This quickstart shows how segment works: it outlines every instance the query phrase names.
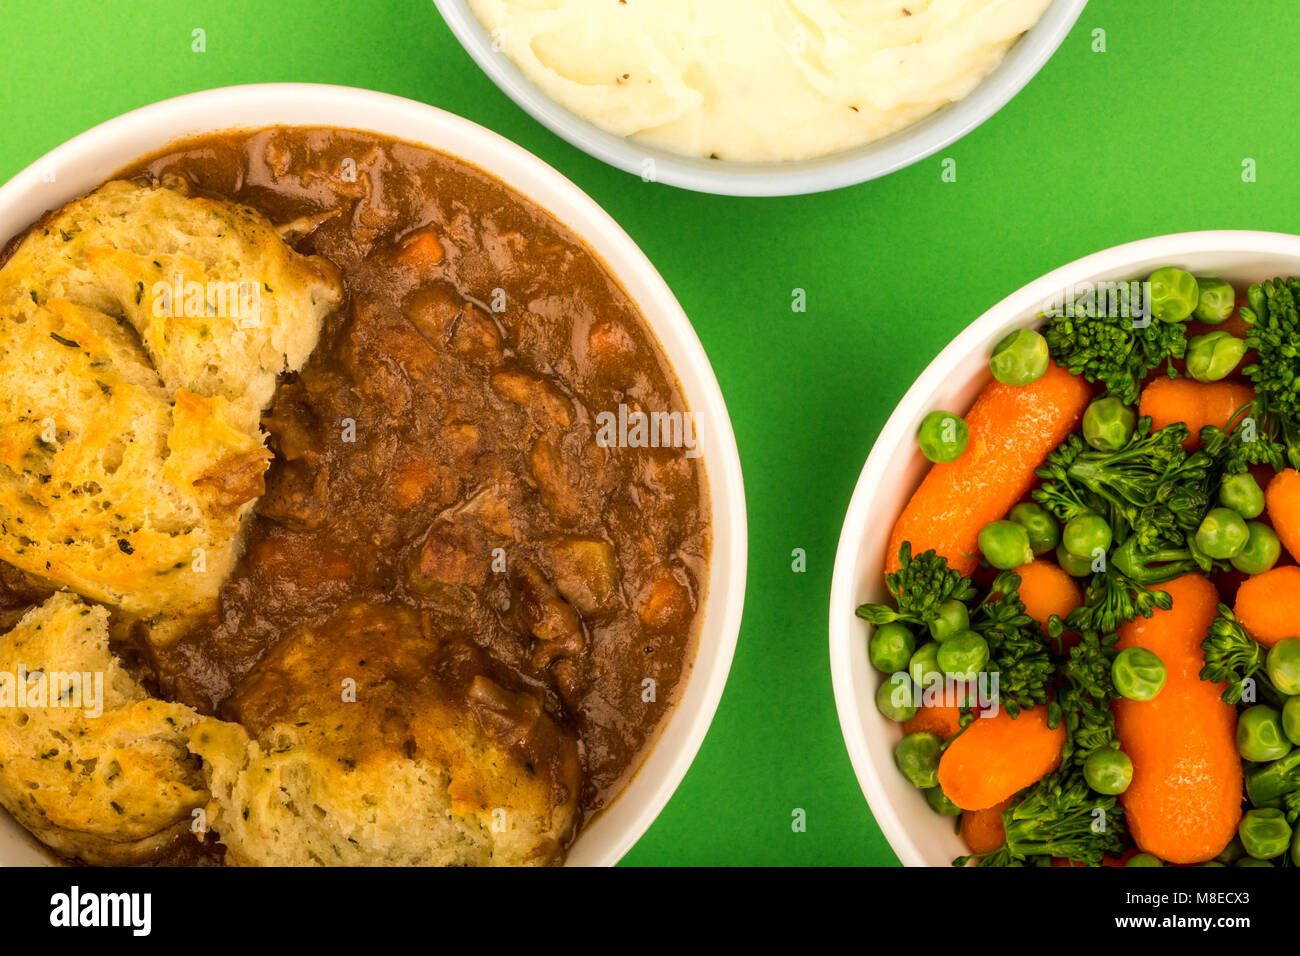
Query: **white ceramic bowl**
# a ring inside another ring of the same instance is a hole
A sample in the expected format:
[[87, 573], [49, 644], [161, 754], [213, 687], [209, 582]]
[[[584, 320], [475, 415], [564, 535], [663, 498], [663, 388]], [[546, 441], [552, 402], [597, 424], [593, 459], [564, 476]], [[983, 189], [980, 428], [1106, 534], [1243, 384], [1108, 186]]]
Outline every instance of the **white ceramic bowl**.
[[[492, 174], [544, 208], [588, 242], [637, 303], [676, 372], [688, 404], [695, 413], [711, 490], [713, 547], [704, 617], [693, 671], [654, 748], [619, 798], [582, 832], [567, 857], [569, 865], [611, 865], [617, 862], [653, 822], [684, 776], [707, 732], [728, 675], [740, 626], [746, 574], [747, 533], [743, 483], [736, 445], [724, 401], [707, 357], [689, 321], [662, 278], [629, 237], [600, 207], [561, 174], [515, 144], [469, 121], [421, 103], [366, 90], [306, 84], [267, 84], [219, 89], [166, 100], [113, 119], [60, 146], [0, 187], [0, 244], [21, 231], [46, 211], [90, 190], [121, 167], [182, 137], [210, 131], [271, 125], [323, 125], [366, 130], [425, 145], [462, 158]], [[40, 864], [51, 859], [9, 816], [0, 812], [0, 865]]]
[[1171, 235], [1126, 244], [1084, 258], [1049, 273], [998, 303], [965, 329], [931, 362], [889, 417], [866, 462], [849, 505], [837, 551], [831, 592], [829, 642], [833, 684], [840, 724], [856, 774], [876, 820], [902, 862], [910, 866], [948, 866], [954, 858], [968, 852], [949, 819], [933, 814], [922, 795], [896, 770], [891, 752], [902, 735], [899, 726], [878, 713], [873, 696], [883, 676], [870, 665], [867, 653], [868, 624], [855, 616], [856, 606], [889, 600], [883, 581], [885, 553], [892, 527], [929, 467], [914, 439], [922, 418], [933, 409], [967, 410], [990, 377], [986, 363], [994, 345], [1013, 329], [1036, 324], [1033, 316], [1056, 294], [1081, 282], [1143, 278], [1160, 266], [1178, 266], [1195, 274], [1217, 276], [1237, 284], [1300, 273], [1300, 236], [1261, 232], [1214, 231]]
[[892, 135], [860, 147], [822, 157], [794, 162], [741, 163], [684, 156], [607, 132], [560, 105], [532, 83], [504, 53], [493, 49], [491, 37], [470, 9], [467, 0], [434, 0], [446, 23], [476, 63], [501, 90], [532, 117], [571, 144], [614, 167], [641, 176], [645, 159], [654, 159], [657, 181], [696, 191], [735, 196], [781, 196], [826, 191], [871, 180], [915, 163], [961, 138], [996, 113], [1029, 82], [1060, 45], [1085, 7], [1086, 0], [1055, 0], [1037, 24], [1021, 38], [983, 82], [965, 98]]

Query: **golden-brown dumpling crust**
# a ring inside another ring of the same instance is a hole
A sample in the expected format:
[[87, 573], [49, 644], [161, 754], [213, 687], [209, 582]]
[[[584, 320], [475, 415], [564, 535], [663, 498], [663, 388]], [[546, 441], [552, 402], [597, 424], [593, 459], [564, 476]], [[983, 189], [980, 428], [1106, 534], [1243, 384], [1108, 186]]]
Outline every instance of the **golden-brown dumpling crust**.
[[323, 319], [342, 299], [339, 278], [329, 263], [294, 253], [267, 219], [247, 206], [184, 196], [166, 188], [111, 182], [53, 214], [33, 228], [0, 271], [0, 534], [0, 560], [154, 623], [210, 607], [235, 560], [240, 524], [264, 489], [263, 474], [270, 458], [258, 421], [281, 373], [301, 367], [314, 347]]

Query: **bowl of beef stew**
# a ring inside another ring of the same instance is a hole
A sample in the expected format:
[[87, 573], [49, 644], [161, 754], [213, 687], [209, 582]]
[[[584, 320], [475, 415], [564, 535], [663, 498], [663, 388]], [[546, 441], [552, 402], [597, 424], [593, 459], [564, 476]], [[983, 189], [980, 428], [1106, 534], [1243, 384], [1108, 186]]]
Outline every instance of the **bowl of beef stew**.
[[[293, 253], [336, 269], [340, 291], [305, 362], [283, 368], [259, 418], [266, 459], [252, 482], [221, 482], [214, 493], [240, 496], [237, 557], [216, 598], [160, 625], [125, 602], [106, 605], [113, 651], [142, 692], [193, 715], [180, 751], [197, 794], [183, 810], [213, 821], [159, 842], [153, 863], [521, 863], [613, 865], [653, 822], [692, 763], [721, 696], [739, 632], [747, 560], [744, 494], [736, 446], [722, 395], [692, 325], [657, 272], [622, 229], [570, 181], [516, 145], [470, 122], [427, 105], [369, 91], [294, 83], [211, 90], [159, 103], [112, 120], [59, 147], [0, 188], [1, 267], [64, 205], [112, 181], [174, 193], [270, 223]], [[356, 822], [320, 805], [293, 847], [264, 843], [286, 806], [264, 801], [246, 827], [236, 811], [252, 765], [222, 768], [222, 735], [237, 741], [232, 752], [272, 761], [285, 749], [302, 757], [284, 779], [330, 767], [316, 786], [342, 788], [361, 773], [416, 782], [384, 799], [426, 800], [456, 818], [456, 829], [414, 835], [368, 818], [361, 847]], [[13, 633], [63, 588], [92, 603], [99, 597], [49, 564], [0, 564], [0, 630]], [[157, 282], [134, 285], [137, 312], [189, 290], [163, 251], [153, 261]], [[52, 858], [6, 815], [0, 835], [0, 861], [13, 865]], [[545, 820], [509, 847], [495, 836], [523, 817]], [[124, 328], [136, 314], [95, 302]], [[107, 260], [92, 243], [77, 268]], [[59, 858], [86, 859], [62, 843]]]

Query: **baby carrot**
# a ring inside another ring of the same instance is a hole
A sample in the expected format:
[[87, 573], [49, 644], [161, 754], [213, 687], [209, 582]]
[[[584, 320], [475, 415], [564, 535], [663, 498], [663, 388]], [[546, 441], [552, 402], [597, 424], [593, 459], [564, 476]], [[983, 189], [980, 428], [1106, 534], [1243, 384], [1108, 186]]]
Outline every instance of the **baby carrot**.
[[1139, 618], [1122, 627], [1117, 648], [1143, 647], [1159, 656], [1167, 670], [1167, 683], [1156, 697], [1147, 701], [1118, 700], [1113, 706], [1120, 745], [1134, 763], [1133, 782], [1120, 797], [1131, 833], [1138, 847], [1169, 863], [1202, 863], [1220, 853], [1235, 835], [1240, 818], [1243, 783], [1241, 761], [1235, 745], [1236, 709], [1219, 698], [1224, 687], [1199, 679], [1205, 659], [1200, 645], [1215, 614], [1219, 595], [1207, 578], [1193, 573], [1160, 586], [1174, 599], [1171, 610], [1157, 610], [1151, 619]]
[[987, 809], [962, 812], [961, 833], [972, 854], [990, 853], [1002, 846], [1006, 837], [1002, 814], [1011, 802], [1010, 798]]
[[1154, 431], [1176, 422], [1187, 424], [1190, 434], [1184, 445], [1189, 449], [1200, 447], [1199, 430], [1208, 425], [1224, 426], [1240, 408], [1252, 401], [1254, 393], [1250, 386], [1238, 382], [1224, 381], [1204, 383], [1187, 378], [1170, 379], [1161, 375], [1143, 389], [1139, 403], [1139, 415], [1152, 417]]
[[966, 451], [954, 462], [933, 466], [907, 505], [892, 531], [887, 554], [887, 573], [898, 570], [898, 552], [904, 541], [911, 541], [913, 555], [932, 549], [949, 560], [950, 565], [968, 576], [978, 566], [978, 534], [985, 525], [1002, 518], [1028, 492], [1035, 480], [1034, 470], [1078, 425], [1092, 393], [1086, 381], [1051, 363], [1045, 376], [1028, 386], [1014, 386], [993, 382], [985, 387], [964, 419], [971, 433]]
[[1300, 566], [1286, 565], [1249, 578], [1238, 588], [1234, 613], [1247, 632], [1263, 645], [1271, 647], [1286, 637], [1300, 636]]
[[1083, 604], [1083, 594], [1076, 580], [1054, 563], [1043, 560], [1036, 560], [1014, 569], [1021, 579], [1019, 595], [1025, 606], [1027, 614], [1045, 628], [1050, 616], [1056, 615], [1063, 620], [1073, 610]]
[[1267, 486], [1266, 495], [1267, 512], [1276, 532], [1288, 551], [1295, 560], [1300, 561], [1300, 472], [1294, 469], [1287, 469], [1274, 476]]
[[957, 734], [960, 729], [961, 710], [957, 705], [938, 704], [922, 706], [914, 717], [904, 722], [902, 726], [905, 734], [920, 732], [934, 733], [945, 741]]
[[1029, 710], [1023, 710], [1014, 719], [1003, 709], [993, 717], [978, 716], [966, 730], [949, 744], [940, 761], [938, 779], [943, 791], [953, 803], [965, 810], [987, 809], [1008, 799], [1058, 767], [1066, 737], [1065, 727], [1048, 728], [1046, 707], [1040, 706]]

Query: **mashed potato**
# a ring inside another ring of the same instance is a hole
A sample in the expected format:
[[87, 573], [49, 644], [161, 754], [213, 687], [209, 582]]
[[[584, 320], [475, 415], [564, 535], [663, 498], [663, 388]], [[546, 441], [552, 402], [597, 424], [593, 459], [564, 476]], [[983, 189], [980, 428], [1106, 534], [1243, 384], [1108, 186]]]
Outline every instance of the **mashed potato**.
[[470, 6], [501, 49], [550, 97], [603, 129], [678, 153], [739, 161], [785, 161], [814, 157], [864, 144], [896, 131], [967, 95], [999, 62], [1016, 39], [1039, 20], [1051, 0], [470, 0]]

